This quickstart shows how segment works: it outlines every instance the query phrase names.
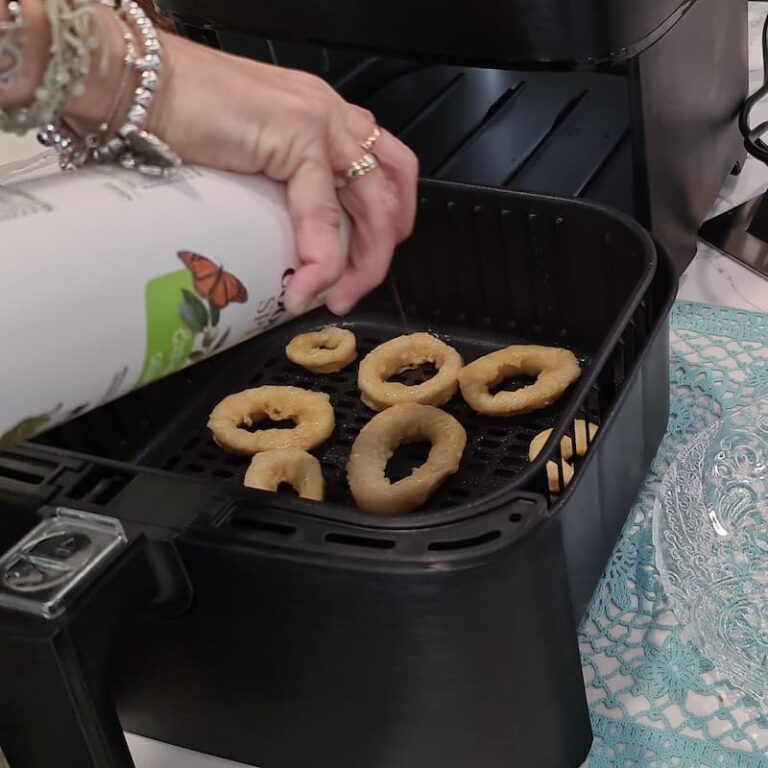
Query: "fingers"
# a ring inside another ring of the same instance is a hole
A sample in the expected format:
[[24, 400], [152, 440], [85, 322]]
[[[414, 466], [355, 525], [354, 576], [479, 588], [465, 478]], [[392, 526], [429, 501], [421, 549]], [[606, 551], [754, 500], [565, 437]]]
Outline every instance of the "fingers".
[[[366, 294], [378, 286], [385, 279], [397, 243], [409, 236], [412, 230], [416, 211], [418, 164], [412, 152], [386, 131], [382, 131], [374, 150], [379, 160], [379, 167], [360, 179], [351, 182], [338, 192], [339, 199], [353, 221], [348, 265], [342, 277], [327, 295], [326, 304], [331, 311], [337, 314], [346, 314]], [[375, 122], [367, 111], [355, 108], [348, 114], [346, 137], [336, 145], [336, 158], [354, 159], [361, 154], [360, 143], [367, 138]]]
[[[417, 202], [418, 160], [413, 152], [386, 130], [381, 129], [381, 133], [373, 151], [378, 157], [381, 170], [390, 182], [389, 188], [393, 196], [392, 207], [392, 222], [396, 229], [399, 242], [411, 235], [416, 214]], [[355, 148], [359, 150], [361, 143], [370, 136], [376, 123], [375, 118], [368, 110], [349, 104], [349, 108], [345, 121], [347, 130], [357, 144]]]
[[321, 295], [337, 282], [344, 271], [346, 261], [342, 246], [341, 231], [342, 213], [340, 203], [335, 190], [333, 173], [328, 165], [321, 161], [305, 160], [288, 180], [287, 187], [288, 206], [295, 230], [299, 266], [287, 286], [285, 300], [287, 310], [293, 314], [299, 314], [307, 310], [317, 297]]
[[330, 311], [342, 315], [350, 311], [361, 298], [380, 284], [386, 277], [398, 238], [392, 223], [392, 207], [386, 200], [392, 196], [387, 189], [388, 181], [378, 171], [374, 171], [339, 192], [339, 198], [352, 219], [353, 227], [351, 237], [349, 262], [344, 274], [328, 293], [326, 304]]
[[398, 140], [386, 131], [382, 131], [376, 149], [383, 171], [392, 182], [392, 191], [397, 203], [393, 215], [393, 220], [400, 242], [408, 237], [412, 232], [416, 214], [417, 204], [418, 161], [414, 153]]
[[[337, 190], [334, 173], [343, 174], [363, 153], [362, 142], [369, 137], [375, 124], [373, 116], [365, 110], [344, 104], [346, 116], [328, 130], [325, 154], [316, 162], [304, 161], [290, 177], [288, 184], [289, 208], [296, 231], [299, 266], [287, 289], [286, 306], [291, 313], [297, 314], [306, 310], [323, 293], [327, 307], [336, 314], [347, 314], [362, 297], [375, 288], [385, 279], [397, 243], [408, 237], [412, 230], [416, 213], [418, 164], [412, 152], [386, 131], [382, 131], [375, 148], [380, 167]], [[341, 227], [342, 207], [349, 215], [352, 225], [348, 259], [342, 251]]]

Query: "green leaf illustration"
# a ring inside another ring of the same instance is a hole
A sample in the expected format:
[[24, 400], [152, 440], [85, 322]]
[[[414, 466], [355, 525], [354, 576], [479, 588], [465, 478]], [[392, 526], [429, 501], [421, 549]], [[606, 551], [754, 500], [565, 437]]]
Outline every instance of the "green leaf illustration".
[[29, 417], [21, 421], [6, 432], [0, 436], [0, 448], [9, 447], [17, 443], [27, 441], [43, 430], [50, 421], [53, 416], [63, 405], [59, 404], [54, 409], [47, 413], [36, 416]]
[[210, 317], [211, 325], [214, 327], [218, 326], [220, 318], [220, 312], [219, 308], [209, 302], [210, 313]]
[[190, 329], [194, 334], [203, 331], [204, 326], [200, 325], [198, 320], [188, 303], [181, 303], [179, 310], [181, 319]]
[[214, 353], [221, 349], [228, 337], [231, 329], [227, 329], [210, 351]]
[[[207, 326], [209, 321], [208, 312], [205, 305], [197, 296], [187, 289], [182, 289], [183, 298], [182, 313], [182, 317], [194, 332], [198, 332]], [[189, 323], [188, 317], [194, 317], [195, 327]], [[185, 313], [183, 307], [189, 307], [188, 312]]]

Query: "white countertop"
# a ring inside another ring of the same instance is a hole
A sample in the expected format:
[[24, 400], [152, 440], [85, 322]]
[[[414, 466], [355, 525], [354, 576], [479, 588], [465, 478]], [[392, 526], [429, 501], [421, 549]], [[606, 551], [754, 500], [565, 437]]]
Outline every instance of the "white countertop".
[[[688, 300], [728, 306], [741, 309], [768, 312], [768, 281], [764, 280], [732, 260], [703, 245], [681, 281], [679, 297]], [[137, 768], [248, 768], [242, 764], [202, 755], [129, 734], [128, 740]], [[741, 176], [727, 180], [713, 213], [720, 212], [750, 199], [768, 188], [768, 168], [750, 158]], [[28, 156], [38, 149], [33, 139], [20, 139], [0, 134], [0, 163]], [[752, 57], [753, 83], [759, 79], [759, 50], [760, 18], [753, 12], [750, 33], [751, 53], [755, 52], [758, 58]], [[768, 104], [755, 110], [755, 122], [768, 119]]]
[[126, 737], [137, 768], [250, 768], [244, 764], [200, 754], [130, 734]]
[[696, 257], [682, 277], [678, 294], [678, 298], [685, 300], [719, 305], [753, 311], [768, 312], [768, 280], [763, 279], [730, 258], [701, 243]]

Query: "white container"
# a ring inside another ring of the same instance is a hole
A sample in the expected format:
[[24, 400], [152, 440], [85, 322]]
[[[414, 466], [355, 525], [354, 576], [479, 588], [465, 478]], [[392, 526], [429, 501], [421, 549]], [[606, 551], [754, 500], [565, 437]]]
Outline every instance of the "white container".
[[186, 167], [169, 180], [152, 179], [110, 167], [64, 174], [49, 169], [43, 175], [0, 185], [0, 347], [2, 351], [0, 399], [0, 446], [13, 444], [234, 345], [287, 319], [282, 300], [287, 282], [295, 266], [295, 244], [283, 186], [264, 179]]

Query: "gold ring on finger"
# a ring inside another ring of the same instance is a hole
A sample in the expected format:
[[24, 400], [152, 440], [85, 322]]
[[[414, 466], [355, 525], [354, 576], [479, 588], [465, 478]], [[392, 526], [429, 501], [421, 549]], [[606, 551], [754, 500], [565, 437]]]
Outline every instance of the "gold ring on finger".
[[367, 139], [361, 143], [361, 147], [368, 153], [373, 152], [378, 141], [382, 134], [381, 130], [378, 126], [374, 126], [373, 131]]
[[352, 163], [345, 173], [346, 179], [350, 181], [354, 181], [363, 177], [380, 166], [377, 156], [370, 151], [360, 158]]

